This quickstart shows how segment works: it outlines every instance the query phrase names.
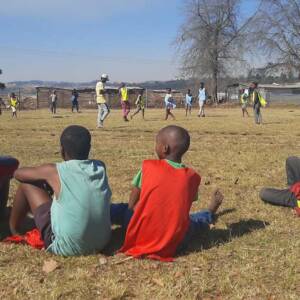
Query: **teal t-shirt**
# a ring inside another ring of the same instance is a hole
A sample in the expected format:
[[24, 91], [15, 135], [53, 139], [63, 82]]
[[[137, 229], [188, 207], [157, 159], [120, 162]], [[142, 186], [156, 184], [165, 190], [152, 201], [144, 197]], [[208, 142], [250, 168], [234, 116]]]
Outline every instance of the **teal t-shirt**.
[[[132, 181], [132, 185], [137, 188], [141, 189], [142, 183], [142, 170], [139, 170], [138, 172]], [[185, 168], [185, 165], [182, 163], [178, 163], [170, 160], [166, 160], [167, 163], [173, 167], [178, 169], [183, 168]], [[194, 201], [198, 200], [198, 194], [197, 192], [196, 199]]]
[[61, 188], [58, 197], [53, 199], [51, 210], [51, 222], [52, 230], [54, 235], [52, 243], [47, 250], [58, 255], [66, 256], [92, 254], [101, 250], [108, 244], [111, 234], [110, 211], [110, 203], [111, 193], [104, 163], [94, 160], [70, 160], [56, 165], [60, 180]]

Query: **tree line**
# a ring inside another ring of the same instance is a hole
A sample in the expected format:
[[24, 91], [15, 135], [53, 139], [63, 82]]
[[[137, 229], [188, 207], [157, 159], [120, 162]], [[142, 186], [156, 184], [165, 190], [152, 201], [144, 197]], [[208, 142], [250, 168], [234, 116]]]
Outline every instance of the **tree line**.
[[254, 73], [249, 72], [245, 77], [259, 79], [268, 78], [268, 82], [278, 78], [282, 81], [291, 81], [296, 78], [300, 79], [300, 0], [258, 0], [256, 10], [250, 14], [242, 10], [242, 0], [185, 0], [183, 5], [184, 21], [179, 30], [176, 42], [181, 59], [181, 71], [183, 76], [201, 79], [205, 78], [209, 79], [212, 98], [216, 102], [221, 78], [238, 77], [246, 70], [252, 69], [257, 63], [257, 57], [267, 57], [265, 64]]

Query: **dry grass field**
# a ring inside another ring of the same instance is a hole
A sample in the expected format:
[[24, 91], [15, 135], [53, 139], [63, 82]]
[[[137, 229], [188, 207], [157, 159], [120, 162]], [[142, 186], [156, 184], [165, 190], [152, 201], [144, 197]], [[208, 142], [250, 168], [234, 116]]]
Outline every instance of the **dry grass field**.
[[[199, 202], [193, 205], [193, 211], [206, 207], [211, 191], [217, 186], [223, 191], [225, 198], [215, 229], [197, 236], [186, 252], [180, 254], [174, 263], [162, 263], [146, 260], [126, 260], [121, 256], [112, 255], [121, 243], [120, 229], [115, 230], [112, 244], [105, 255], [69, 258], [55, 257], [51, 254], [24, 246], [0, 244], [0, 299], [7, 299], [201, 299], [300, 299], [300, 220], [293, 216], [291, 209], [270, 206], [261, 202], [258, 197], [259, 189], [264, 186], [286, 187], [285, 160], [289, 155], [300, 155], [300, 108], [270, 108], [263, 110], [264, 126], [255, 126], [252, 118], [242, 118], [240, 109], [208, 109], [206, 118], [198, 119], [194, 110], [192, 117], [185, 118], [183, 110], [175, 110], [177, 118], [175, 123], [188, 129], [192, 138], [190, 150], [183, 159], [186, 164], [195, 168], [202, 176]], [[36, 111], [20, 112], [18, 120], [12, 120], [7, 111], [0, 118], [0, 154], [10, 154], [20, 159], [22, 166], [60, 161], [58, 136], [67, 125], [74, 124], [84, 125], [91, 130], [93, 140], [91, 157], [103, 160], [107, 166], [114, 202], [127, 201], [132, 178], [140, 167], [143, 159], [154, 157], [154, 138], [157, 130], [173, 121], [163, 121], [163, 110], [150, 110], [146, 112], [146, 120], [142, 121], [139, 115], [129, 125], [122, 122], [120, 111], [113, 111], [107, 120], [105, 129], [100, 130], [95, 127], [96, 111], [84, 111], [77, 115], [61, 109], [55, 119], [47, 111]], [[57, 269], [47, 274], [42, 270], [44, 262], [52, 258], [59, 264]], [[13, 181], [10, 193], [10, 202], [16, 190], [17, 183]]]

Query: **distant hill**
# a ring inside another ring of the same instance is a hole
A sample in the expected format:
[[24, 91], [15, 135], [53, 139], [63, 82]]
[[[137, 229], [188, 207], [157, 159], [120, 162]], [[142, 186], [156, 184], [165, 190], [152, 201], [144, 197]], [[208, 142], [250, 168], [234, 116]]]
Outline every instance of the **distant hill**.
[[[35, 95], [35, 88], [39, 86], [53, 87], [58, 88], [74, 88], [78, 89], [87, 88], [92, 88], [96, 86], [96, 81], [86, 82], [75, 82], [53, 81], [29, 80], [31, 81], [15, 81], [6, 83], [6, 87], [2, 92], [1, 90], [1, 94], [7, 94], [13, 92], [17, 93], [20, 89], [23, 94], [31, 95]], [[129, 86], [137, 86], [149, 89], [165, 89], [169, 88], [176, 89], [185, 89], [188, 84], [188, 80], [173, 80], [169, 81], [149, 81], [137, 83], [127, 82], [125, 83]], [[110, 82], [109, 85], [112, 86], [120, 86], [120, 82]]]

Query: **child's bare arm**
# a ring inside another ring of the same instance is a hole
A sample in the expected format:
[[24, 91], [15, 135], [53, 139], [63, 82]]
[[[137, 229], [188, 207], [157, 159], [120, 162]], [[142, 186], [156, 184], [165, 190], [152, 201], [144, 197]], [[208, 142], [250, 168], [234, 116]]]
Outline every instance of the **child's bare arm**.
[[25, 183], [31, 183], [45, 181], [48, 183], [53, 190], [56, 196], [58, 196], [60, 191], [60, 182], [59, 177], [56, 166], [55, 164], [46, 164], [36, 167], [26, 167], [17, 169], [14, 174], [14, 178], [19, 181]]
[[139, 188], [135, 187], [133, 187], [131, 191], [130, 197], [129, 199], [128, 208], [130, 209], [134, 209], [135, 206], [139, 200], [140, 196], [140, 194], [141, 190]]

